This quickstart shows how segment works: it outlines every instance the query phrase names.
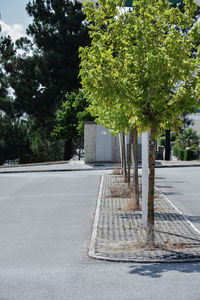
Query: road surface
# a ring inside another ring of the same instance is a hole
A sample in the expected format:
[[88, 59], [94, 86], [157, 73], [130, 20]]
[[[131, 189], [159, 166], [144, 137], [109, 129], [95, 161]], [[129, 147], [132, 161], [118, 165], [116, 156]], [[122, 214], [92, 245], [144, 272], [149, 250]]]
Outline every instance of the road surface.
[[159, 189], [175, 204], [177, 208], [181, 210], [196, 227], [200, 230], [200, 167], [188, 167], [182, 168], [164, 168], [156, 169], [156, 184]]
[[[112, 263], [93, 260], [87, 257], [88, 245], [99, 185], [101, 175], [103, 171], [83, 171], [79, 172], [10, 174], [0, 174], [0, 181], [0, 300], [107, 300], [112, 300], [163, 299], [199, 300], [200, 290], [200, 263], [180, 264], [152, 264], [144, 265], [124, 263]], [[161, 179], [158, 183], [164, 185], [165, 180]], [[160, 178], [165, 176], [159, 173]]]

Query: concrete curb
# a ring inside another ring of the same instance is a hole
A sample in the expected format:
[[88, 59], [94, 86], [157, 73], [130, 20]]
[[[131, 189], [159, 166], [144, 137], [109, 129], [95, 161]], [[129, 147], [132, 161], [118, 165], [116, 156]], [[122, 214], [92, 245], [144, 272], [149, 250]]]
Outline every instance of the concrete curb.
[[165, 165], [159, 166], [161, 165], [155, 165], [155, 168], [175, 168], [190, 167], [200, 167], [200, 164], [190, 164], [192, 165], [189, 164], [187, 165]]
[[104, 175], [102, 175], [100, 186], [97, 202], [95, 215], [94, 219], [93, 228], [90, 241], [89, 250], [89, 256], [95, 258], [96, 258], [95, 254], [94, 253], [95, 242], [97, 234], [97, 230], [99, 221], [100, 210], [101, 198], [103, 186]]
[[[79, 171], [86, 171], [105, 170], [112, 170], [116, 167], [112, 166], [108, 167], [103, 167], [85, 168], [81, 168], [55, 169], [47, 169], [29, 170], [31, 169], [26, 170], [27, 167], [23, 166], [24, 170], [9, 170], [11, 167], [5, 167], [5, 170], [1, 170], [2, 166], [0, 169], [0, 174], [19, 173], [24, 173], [43, 172], [60, 172]], [[193, 167], [200, 167], [200, 163], [199, 165], [169, 165], [155, 166], [155, 168], [174, 168]], [[18, 168], [18, 166], [16, 166], [12, 168]], [[139, 166], [139, 169], [141, 169], [141, 166]], [[7, 168], [9, 169], [6, 169]]]
[[90, 171], [107, 170], [112, 170], [115, 168], [113, 167], [106, 167], [104, 168], [82, 168], [66, 169], [57, 169], [41, 170], [42, 169], [38, 170], [10, 170], [6, 171], [8, 170], [2, 171], [0, 169], [0, 174], [18, 173], [27, 173], [44, 172], [62, 172], [79, 171]]
[[[141, 259], [130, 258], [126, 259], [127, 258], [122, 259], [116, 258], [112, 258], [95, 255], [95, 245], [96, 239], [99, 220], [100, 214], [100, 210], [101, 202], [103, 187], [104, 175], [102, 175], [102, 177], [99, 191], [98, 195], [96, 208], [93, 226], [89, 247], [88, 255], [90, 258], [105, 261], [111, 262], [132, 263], [141, 263], [145, 264], [156, 263], [183, 263], [200, 262], [200, 257], [188, 258], [157, 259], [145, 259], [141, 260]], [[191, 227], [194, 231], [200, 235], [200, 231], [195, 227], [193, 223], [191, 223], [188, 219], [163, 193], [160, 193], [173, 207], [177, 212], [181, 214], [186, 221]], [[156, 189], [160, 192], [158, 188], [156, 186]]]
[[5, 165], [7, 166], [2, 165], [1, 164], [0, 169], [3, 168], [23, 167], [36, 166], [43, 166], [54, 165], [58, 165], [65, 164], [65, 165], [69, 163], [69, 161], [59, 161], [55, 162], [51, 162], [31, 163], [24, 164], [12, 165]]

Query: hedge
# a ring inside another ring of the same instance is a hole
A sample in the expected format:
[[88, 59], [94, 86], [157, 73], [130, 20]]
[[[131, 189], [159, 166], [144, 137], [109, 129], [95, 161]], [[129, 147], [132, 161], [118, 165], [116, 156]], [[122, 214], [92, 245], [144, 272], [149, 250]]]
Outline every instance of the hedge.
[[176, 146], [174, 146], [173, 149], [173, 154], [174, 156], [179, 158], [181, 160], [187, 161], [194, 160], [199, 158], [199, 154], [197, 150], [193, 148], [185, 149], [180, 148]]

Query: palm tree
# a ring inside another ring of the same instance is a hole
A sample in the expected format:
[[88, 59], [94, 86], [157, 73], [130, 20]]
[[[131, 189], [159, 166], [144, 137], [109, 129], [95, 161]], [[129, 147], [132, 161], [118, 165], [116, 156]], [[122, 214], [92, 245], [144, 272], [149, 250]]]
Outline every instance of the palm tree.
[[182, 134], [180, 134], [176, 141], [179, 146], [183, 149], [187, 148], [185, 147], [190, 147], [194, 145], [198, 146], [200, 140], [200, 136], [198, 136], [196, 131], [191, 128], [188, 128], [184, 130]]

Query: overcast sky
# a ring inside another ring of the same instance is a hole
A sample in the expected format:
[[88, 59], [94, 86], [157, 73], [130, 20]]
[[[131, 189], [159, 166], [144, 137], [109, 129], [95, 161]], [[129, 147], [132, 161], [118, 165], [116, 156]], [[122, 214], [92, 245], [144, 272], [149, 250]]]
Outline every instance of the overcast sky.
[[[0, 11], [1, 17], [0, 24], [2, 28], [2, 33], [4, 34], [8, 34], [13, 38], [11, 39], [15, 40], [20, 37], [25, 35], [25, 30], [27, 27], [32, 21], [30, 17], [28, 15], [25, 9], [26, 5], [29, 1], [30, 0], [0, 0]], [[196, 2], [200, 3], [200, 0], [196, 0]]]

